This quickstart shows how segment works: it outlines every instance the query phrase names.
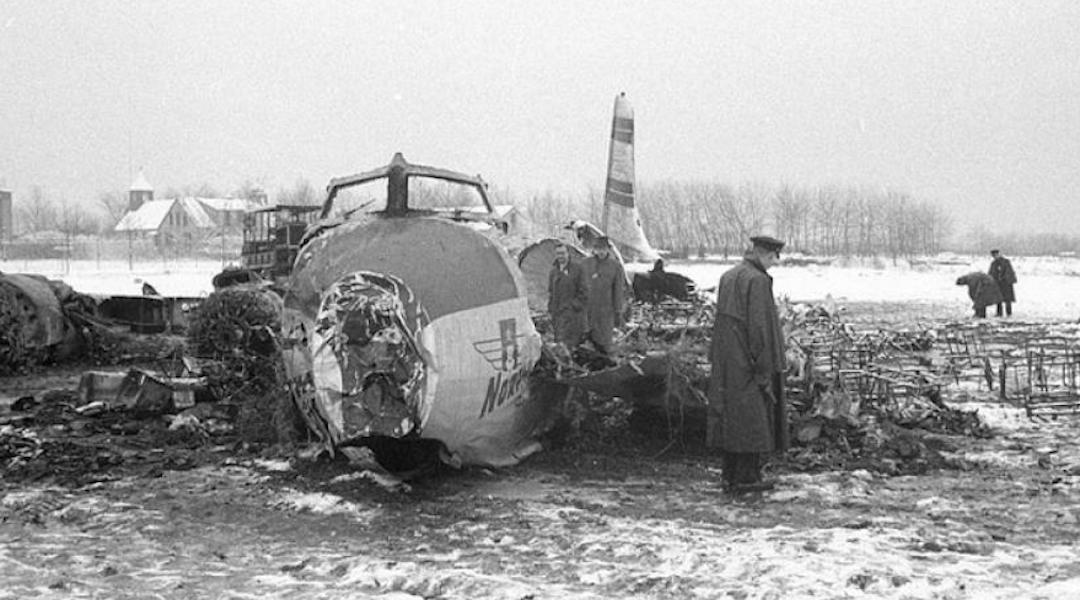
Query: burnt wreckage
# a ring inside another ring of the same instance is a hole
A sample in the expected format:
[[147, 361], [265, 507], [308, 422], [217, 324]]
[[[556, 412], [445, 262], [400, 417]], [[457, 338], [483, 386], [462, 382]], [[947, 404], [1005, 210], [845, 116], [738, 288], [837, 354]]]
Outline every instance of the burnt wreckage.
[[407, 162], [399, 152], [386, 167], [330, 181], [319, 221], [307, 230], [286, 286], [282, 324], [282, 349], [289, 389], [307, 424], [330, 446], [350, 446], [366, 438], [433, 439], [442, 443], [454, 464], [511, 465], [540, 448], [535, 438], [549, 426], [554, 403], [543, 399], [530, 375], [541, 354], [541, 338], [530, 316], [526, 279], [499, 239], [506, 234], [507, 224], [496, 215], [481, 178]]

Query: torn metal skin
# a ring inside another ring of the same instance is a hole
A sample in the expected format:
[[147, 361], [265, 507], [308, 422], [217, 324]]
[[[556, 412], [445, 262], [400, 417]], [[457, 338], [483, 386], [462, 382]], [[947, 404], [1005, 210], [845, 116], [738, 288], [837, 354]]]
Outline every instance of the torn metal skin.
[[[446, 446], [452, 463], [510, 465], [540, 448], [535, 438], [549, 426], [555, 404], [532, 392], [530, 375], [540, 356], [541, 341], [528, 312], [526, 284], [519, 267], [497, 240], [505, 228], [494, 215], [483, 180], [451, 171], [409, 164], [398, 153], [387, 167], [331, 181], [320, 221], [308, 231], [288, 282], [283, 319], [283, 351], [290, 390], [308, 424], [331, 446], [351, 445], [368, 436], [436, 439]], [[483, 207], [467, 210], [410, 205], [410, 189], [424, 189], [417, 179], [464, 187], [480, 197]], [[350, 188], [385, 179], [385, 208], [365, 211], [371, 201]], [[359, 199], [354, 207], [337, 203], [350, 194]]]

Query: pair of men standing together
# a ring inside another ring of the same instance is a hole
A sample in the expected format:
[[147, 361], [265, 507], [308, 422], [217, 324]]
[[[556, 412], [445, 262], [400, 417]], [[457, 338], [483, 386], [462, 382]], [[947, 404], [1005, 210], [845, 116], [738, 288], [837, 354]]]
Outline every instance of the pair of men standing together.
[[1016, 301], [1014, 287], [1018, 279], [1012, 266], [1011, 261], [1000, 254], [999, 250], [995, 249], [991, 251], [993, 259], [987, 273], [983, 273], [978, 271], [969, 273], [958, 278], [955, 284], [967, 286], [969, 296], [973, 302], [974, 316], [978, 318], [985, 318], [987, 307], [996, 305], [996, 316], [1012, 316], [1012, 303]]
[[625, 274], [619, 261], [611, 257], [609, 238], [601, 237], [595, 241], [592, 255], [581, 263], [571, 260], [568, 246], [561, 244], [556, 247], [556, 259], [549, 276], [549, 297], [548, 310], [552, 320], [556, 341], [572, 348], [586, 340], [591, 340], [597, 350], [604, 354], [610, 355], [613, 349], [613, 335], [615, 327], [621, 326], [625, 300]]
[[[764, 459], [772, 452], [785, 450], [789, 443], [786, 402], [784, 396], [784, 341], [768, 269], [777, 264], [784, 242], [768, 236], [751, 237], [752, 246], [741, 263], [724, 273], [719, 282], [710, 350], [711, 373], [708, 388], [707, 445], [722, 452], [724, 461], [722, 473], [725, 487], [735, 493], [766, 490], [772, 486], [763, 480]], [[575, 345], [586, 331], [598, 346], [605, 343], [610, 350], [610, 332], [621, 317], [623, 273], [619, 262], [609, 257], [606, 237], [584, 268], [569, 260], [568, 248], [560, 246], [549, 282], [550, 297], [549, 308], [558, 341]]]

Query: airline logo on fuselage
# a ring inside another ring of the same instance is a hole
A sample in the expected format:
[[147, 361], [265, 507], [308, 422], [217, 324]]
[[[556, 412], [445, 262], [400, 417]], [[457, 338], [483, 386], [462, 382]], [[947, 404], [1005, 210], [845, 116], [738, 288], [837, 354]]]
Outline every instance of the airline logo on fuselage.
[[518, 369], [521, 359], [519, 339], [525, 336], [517, 334], [516, 318], [503, 319], [498, 322], [499, 330], [499, 337], [473, 342], [474, 348], [498, 371], [507, 372]]
[[487, 389], [480, 413], [481, 418], [490, 413], [510, 400], [523, 394], [526, 388], [528, 379], [526, 370], [521, 367], [521, 351], [519, 341], [524, 336], [517, 333], [516, 319], [511, 318], [498, 321], [499, 337], [472, 343], [474, 347], [497, 372], [489, 379]]

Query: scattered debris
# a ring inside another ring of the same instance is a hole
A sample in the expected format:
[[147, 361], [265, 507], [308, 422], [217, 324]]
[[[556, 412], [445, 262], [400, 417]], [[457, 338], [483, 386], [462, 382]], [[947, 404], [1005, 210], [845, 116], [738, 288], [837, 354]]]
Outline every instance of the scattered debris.
[[[200, 304], [193, 315], [188, 335], [190, 351], [196, 359], [188, 362], [189, 370], [197, 370], [205, 379], [209, 393], [215, 400], [237, 406], [236, 425], [240, 438], [253, 443], [295, 443], [303, 440], [308, 434], [288, 393], [284, 382], [282, 360], [277, 338], [281, 331], [282, 300], [268, 285], [232, 285], [216, 291]], [[191, 399], [182, 393], [184, 403], [188, 404]]]
[[[835, 306], [782, 303], [782, 322], [789, 346], [787, 396], [792, 405], [792, 427], [797, 446], [788, 458], [793, 469], [863, 468], [890, 474], [919, 472], [951, 464], [926, 438], [928, 434], [990, 436], [990, 428], [974, 413], [946, 405], [942, 390], [947, 386], [984, 379], [984, 360], [969, 348], [938, 343], [952, 338], [948, 328], [880, 329], [859, 330], [842, 320]], [[585, 352], [546, 352], [546, 358], [556, 364], [548, 369], [560, 380], [582, 391], [571, 397], [572, 413], [606, 415], [598, 421], [608, 426], [638, 425], [640, 431], [668, 437], [669, 443], [694, 451], [703, 450], [706, 397], [710, 367], [708, 360], [712, 308], [701, 302], [668, 302], [634, 305], [635, 318], [621, 340], [625, 355], [616, 367], [594, 363]], [[643, 416], [615, 419], [611, 404]], [[570, 418], [580, 427], [587, 419]], [[621, 434], [600, 433], [614, 440]]]
[[90, 297], [77, 293], [64, 283], [37, 275], [0, 273], [0, 375], [23, 371], [32, 366], [50, 361], [71, 358], [85, 348], [87, 342], [83, 325], [96, 314], [96, 304]]

